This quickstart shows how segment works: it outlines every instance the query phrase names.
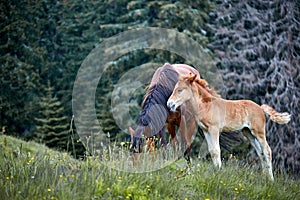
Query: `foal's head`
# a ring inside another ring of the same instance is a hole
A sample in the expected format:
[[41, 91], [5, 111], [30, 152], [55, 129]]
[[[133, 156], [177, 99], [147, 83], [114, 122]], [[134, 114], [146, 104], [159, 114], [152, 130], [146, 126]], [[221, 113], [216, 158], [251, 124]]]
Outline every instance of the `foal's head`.
[[201, 99], [202, 102], [207, 102], [211, 101], [216, 98], [220, 98], [220, 95], [216, 93], [215, 89], [210, 89], [207, 82], [203, 79], [199, 78], [197, 78], [197, 75], [191, 74], [187, 75], [181, 75], [173, 91], [173, 92], [168, 101], [167, 104], [171, 111], [176, 111], [177, 108], [187, 101], [194, 97], [194, 94], [198, 94], [197, 98]]
[[193, 94], [193, 92], [192, 87], [191, 87], [197, 76], [195, 73], [195, 75], [189, 74], [191, 75], [184, 75], [180, 76], [178, 81], [177, 84], [176, 84], [172, 94], [168, 100], [167, 105], [170, 109], [171, 111], [175, 112], [177, 108], [183, 104], [185, 102], [192, 98]]

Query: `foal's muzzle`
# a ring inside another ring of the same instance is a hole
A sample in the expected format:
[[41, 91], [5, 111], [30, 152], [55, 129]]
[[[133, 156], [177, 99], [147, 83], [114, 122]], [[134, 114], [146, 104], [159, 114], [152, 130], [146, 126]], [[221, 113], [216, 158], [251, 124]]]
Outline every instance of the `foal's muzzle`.
[[175, 112], [177, 107], [176, 106], [175, 102], [171, 100], [168, 100], [167, 104], [168, 108], [171, 108], [169, 109], [173, 112]]

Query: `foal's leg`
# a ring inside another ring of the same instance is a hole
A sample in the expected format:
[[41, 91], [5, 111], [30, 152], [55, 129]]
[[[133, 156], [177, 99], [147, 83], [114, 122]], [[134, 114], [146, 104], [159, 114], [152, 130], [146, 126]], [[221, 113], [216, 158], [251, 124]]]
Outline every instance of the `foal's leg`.
[[214, 164], [216, 166], [219, 168], [221, 168], [221, 155], [219, 141], [219, 133], [218, 129], [214, 129], [212, 128], [208, 130], [208, 132], [205, 131], [204, 134], [208, 145], [208, 149], [209, 151]]
[[259, 131], [258, 134], [257, 140], [259, 141], [262, 151], [263, 155], [263, 159], [264, 165], [265, 163], [264, 169], [269, 175], [272, 181], [273, 180], [274, 180], [272, 168], [272, 160], [271, 149], [268, 144], [266, 140], [265, 133], [264, 129], [263, 131], [262, 129], [260, 133]]
[[264, 171], [268, 173], [272, 181], [273, 180], [274, 180], [273, 176], [272, 167], [272, 161], [271, 150], [266, 140], [264, 131], [260, 132], [255, 132], [255, 130], [250, 131], [249, 129], [243, 129], [242, 132], [249, 140], [252, 146], [253, 146], [257, 153], [261, 161], [262, 167]]

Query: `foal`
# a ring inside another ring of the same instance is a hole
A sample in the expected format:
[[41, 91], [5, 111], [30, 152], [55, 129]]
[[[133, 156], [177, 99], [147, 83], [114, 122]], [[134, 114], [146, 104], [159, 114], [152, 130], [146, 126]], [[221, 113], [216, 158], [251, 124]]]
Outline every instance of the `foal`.
[[271, 150], [266, 140], [265, 131], [265, 125], [266, 121], [264, 113], [267, 113], [272, 121], [281, 124], [287, 124], [290, 120], [290, 115], [287, 113], [279, 113], [269, 106], [265, 104], [260, 106], [249, 100], [237, 100], [235, 101], [222, 99], [215, 91], [208, 88], [208, 84], [205, 80], [197, 78], [196, 75], [189, 74], [180, 77], [166, 105], [173, 111], [185, 102], [189, 102], [192, 106], [197, 123], [203, 131], [208, 145], [208, 149], [210, 153], [215, 166], [221, 167], [221, 163], [219, 139], [220, 132], [227, 132], [240, 131], [249, 139], [251, 144], [257, 152], [262, 164], [263, 170], [268, 173], [269, 177], [273, 180], [272, 163]]

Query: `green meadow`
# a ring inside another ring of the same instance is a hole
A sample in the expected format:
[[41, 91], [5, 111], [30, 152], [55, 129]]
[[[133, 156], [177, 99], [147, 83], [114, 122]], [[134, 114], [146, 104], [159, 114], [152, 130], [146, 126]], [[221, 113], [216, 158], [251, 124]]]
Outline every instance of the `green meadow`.
[[[221, 170], [214, 169], [211, 162], [193, 159], [191, 167], [187, 167], [183, 159], [171, 163], [160, 169], [142, 173], [134, 173], [126, 172], [109, 167], [109, 165], [117, 165], [117, 162], [105, 161], [104, 157], [94, 156], [88, 156], [81, 160], [74, 159], [69, 154], [52, 150], [42, 145], [32, 142], [27, 142], [8, 136], [0, 135], [0, 199], [18, 200], [29, 199], [121, 199], [178, 199], [185, 200], [198, 199], [203, 200], [232, 199], [300, 199], [300, 181], [291, 177], [283, 176], [279, 171], [274, 173], [275, 181], [271, 182], [262, 174], [258, 166], [252, 165], [241, 165], [239, 161], [234, 159], [224, 162]], [[153, 159], [142, 159], [143, 164], [150, 166], [154, 163]]]

